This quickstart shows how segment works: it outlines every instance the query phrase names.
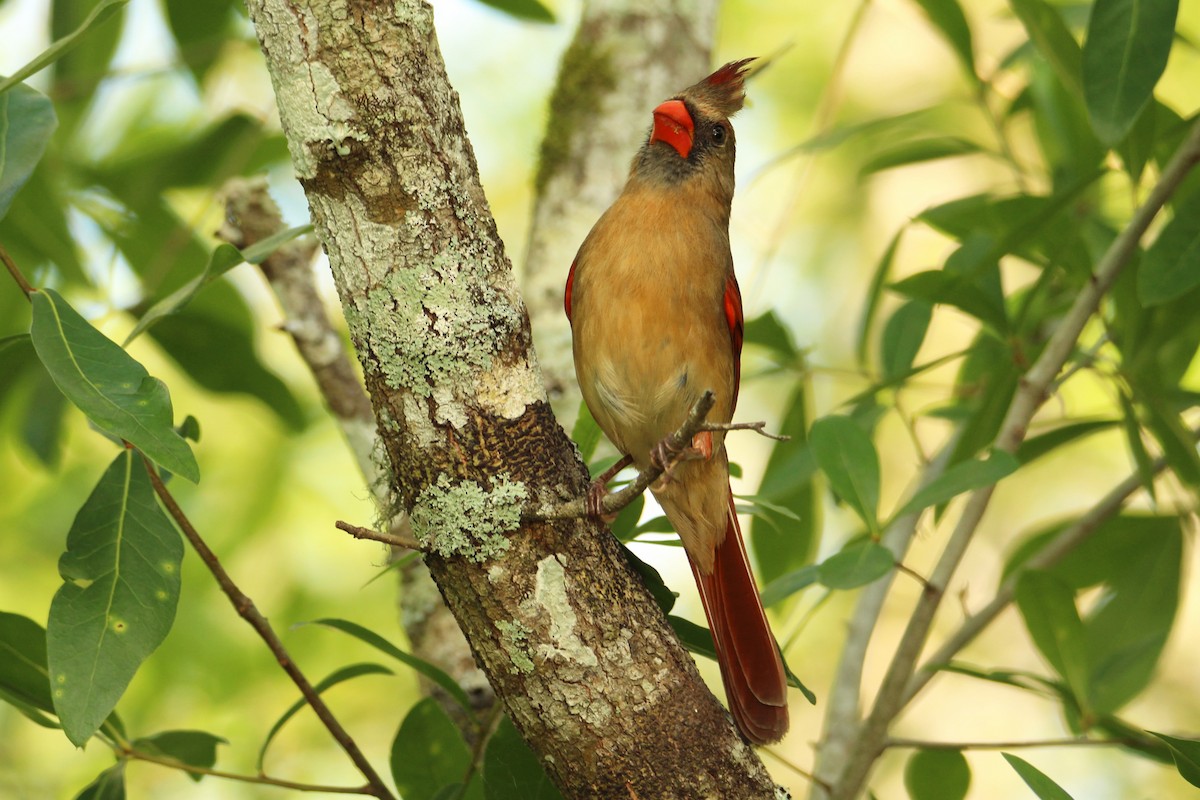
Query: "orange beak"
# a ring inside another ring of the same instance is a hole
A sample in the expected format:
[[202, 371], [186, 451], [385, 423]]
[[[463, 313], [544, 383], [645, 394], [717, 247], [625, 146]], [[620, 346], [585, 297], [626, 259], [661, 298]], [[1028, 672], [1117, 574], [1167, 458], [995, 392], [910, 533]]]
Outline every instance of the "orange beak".
[[653, 112], [654, 122], [650, 142], [663, 141], [675, 149], [682, 158], [688, 158], [693, 142], [694, 124], [692, 118], [683, 102], [679, 100], [669, 100], [656, 107]]

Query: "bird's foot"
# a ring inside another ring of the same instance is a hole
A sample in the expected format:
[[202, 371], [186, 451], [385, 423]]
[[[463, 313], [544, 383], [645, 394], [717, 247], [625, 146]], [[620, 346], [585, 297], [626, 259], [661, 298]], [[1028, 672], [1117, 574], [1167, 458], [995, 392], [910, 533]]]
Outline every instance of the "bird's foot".
[[694, 436], [689, 447], [678, 448], [673, 441], [673, 436], [664, 437], [651, 451], [650, 458], [652, 464], [664, 472], [655, 485], [658, 489], [669, 483], [673, 478], [673, 471], [678, 464], [688, 461], [711, 458], [713, 450], [712, 433], [708, 431], [702, 431]]
[[607, 523], [612, 522], [616, 517], [617, 513], [607, 514], [603, 513], [603, 500], [608, 495], [607, 484], [620, 470], [632, 463], [632, 457], [626, 455], [606, 471], [589, 483], [588, 489], [585, 496], [585, 508], [588, 515], [602, 520]]

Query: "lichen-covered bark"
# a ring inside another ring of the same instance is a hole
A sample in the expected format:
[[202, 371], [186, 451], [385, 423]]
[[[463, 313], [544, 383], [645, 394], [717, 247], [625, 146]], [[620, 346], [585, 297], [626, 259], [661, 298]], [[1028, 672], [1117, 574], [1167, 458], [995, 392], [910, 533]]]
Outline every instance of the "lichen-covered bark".
[[511, 717], [568, 797], [772, 797], [773, 787], [752, 750], [738, 736], [729, 718], [705, 686], [611, 536], [594, 523], [576, 520], [522, 525], [518, 512], [523, 505], [579, 496], [588, 476], [548, 405], [531, 346], [529, 324], [480, 186], [455, 95], [446, 80], [428, 5], [410, 0], [393, 3], [253, 0], [249, 6], [271, 72], [293, 160], [309, 199], [314, 224], [327, 250], [388, 454], [393, 489], [432, 551], [426, 563]]
[[573, 41], [562, 57], [556, 86], [550, 100], [549, 120], [542, 143], [536, 181], [537, 192], [522, 282], [548, 395], [560, 418], [572, 419], [580, 401], [573, 370], [569, 325], [563, 312], [563, 285], [576, 250], [600, 214], [613, 202], [625, 182], [630, 161], [649, 131], [652, 108], [709, 72], [710, 49], [718, 0], [587, 0]]

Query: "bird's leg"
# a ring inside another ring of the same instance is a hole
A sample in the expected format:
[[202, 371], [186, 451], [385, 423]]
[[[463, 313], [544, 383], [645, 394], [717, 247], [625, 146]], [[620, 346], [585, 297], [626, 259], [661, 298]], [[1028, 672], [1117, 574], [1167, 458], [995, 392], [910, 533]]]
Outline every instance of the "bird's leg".
[[602, 501], [608, 493], [607, 484], [613, 477], [632, 462], [632, 456], [625, 455], [611, 467], [591, 482], [586, 495], [585, 504], [588, 515], [609, 521], [602, 512]]
[[711, 458], [713, 451], [712, 433], [708, 431], [701, 431], [693, 436], [690, 446], [682, 448], [675, 447], [672, 435], [663, 438], [652, 450], [650, 456], [651, 464], [663, 470], [663, 475], [656, 484], [660, 486], [669, 483], [672, 478], [672, 471], [677, 464], [685, 461], [705, 459]]

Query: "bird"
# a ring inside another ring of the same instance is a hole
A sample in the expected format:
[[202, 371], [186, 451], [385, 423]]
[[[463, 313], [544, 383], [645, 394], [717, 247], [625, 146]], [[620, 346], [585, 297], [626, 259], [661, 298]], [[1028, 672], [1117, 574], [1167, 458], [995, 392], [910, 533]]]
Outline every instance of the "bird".
[[[595, 421], [623, 456], [617, 467], [630, 463], [643, 470], [653, 464], [668, 470], [650, 489], [682, 540], [712, 634], [731, 715], [745, 739], [756, 745], [779, 741], [788, 729], [787, 685], [782, 660], [759, 597], [740, 530], [729, 481], [728, 458], [722, 431], [703, 431], [681, 452], [672, 450], [666, 438], [683, 423], [694, 403], [709, 389], [716, 395], [709, 422], [730, 423], [738, 396], [744, 325], [741, 299], [730, 249], [729, 224], [734, 189], [735, 137], [729, 118], [744, 105], [746, 67], [754, 58], [730, 62], [653, 109], [650, 133], [633, 159], [624, 189], [585, 237], [569, 270], [563, 304], [572, 329], [574, 365], [581, 393]], [[613, 469], [596, 479], [589, 488], [588, 509], [596, 515]]]

